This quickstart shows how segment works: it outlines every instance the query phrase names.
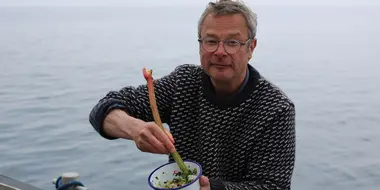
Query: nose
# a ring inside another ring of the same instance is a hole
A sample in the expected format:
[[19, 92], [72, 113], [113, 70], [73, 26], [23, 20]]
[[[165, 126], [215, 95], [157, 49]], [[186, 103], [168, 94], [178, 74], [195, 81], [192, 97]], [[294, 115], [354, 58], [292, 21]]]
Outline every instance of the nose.
[[223, 42], [220, 42], [218, 47], [216, 51], [215, 50], [214, 55], [220, 57], [227, 56], [227, 52], [225, 50]]

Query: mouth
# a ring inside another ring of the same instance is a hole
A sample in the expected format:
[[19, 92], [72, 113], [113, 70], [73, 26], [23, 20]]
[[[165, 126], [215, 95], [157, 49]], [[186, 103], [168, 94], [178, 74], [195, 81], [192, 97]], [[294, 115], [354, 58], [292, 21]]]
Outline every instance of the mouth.
[[221, 64], [211, 63], [211, 66], [220, 67], [230, 67], [230, 65], [225, 64]]

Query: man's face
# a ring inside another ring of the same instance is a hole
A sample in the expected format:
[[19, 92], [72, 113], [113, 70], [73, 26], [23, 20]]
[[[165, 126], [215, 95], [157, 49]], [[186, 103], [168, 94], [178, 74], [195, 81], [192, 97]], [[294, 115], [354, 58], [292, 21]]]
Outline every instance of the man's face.
[[[215, 81], [226, 83], [235, 83], [241, 80], [244, 76], [249, 58], [252, 54], [256, 44], [256, 39], [254, 39], [249, 47], [246, 45], [240, 45], [240, 48], [235, 54], [232, 50], [233, 54], [227, 52], [230, 50], [236, 49], [236, 45], [239, 46], [239, 44], [235, 43], [220, 43], [221, 41], [230, 40], [236, 40], [242, 42], [246, 42], [248, 39], [248, 29], [244, 17], [240, 14], [236, 14], [220, 16], [214, 16], [210, 13], [205, 19], [202, 26], [201, 35], [201, 39], [206, 39], [203, 43], [206, 47], [205, 43], [209, 47], [218, 47], [214, 52], [209, 52], [200, 46], [200, 54], [201, 64], [206, 73]], [[226, 51], [222, 44], [229, 50]]]

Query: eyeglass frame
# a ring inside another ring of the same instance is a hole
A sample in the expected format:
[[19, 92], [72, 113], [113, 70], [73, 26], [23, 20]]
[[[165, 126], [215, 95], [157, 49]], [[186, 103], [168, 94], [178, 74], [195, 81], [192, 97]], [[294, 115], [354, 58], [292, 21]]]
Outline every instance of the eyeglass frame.
[[[252, 38], [248, 38], [245, 42], [241, 42], [240, 40], [222, 40], [224, 41], [217, 40], [218, 44], [215, 50], [214, 51], [210, 51], [206, 50], [203, 46], [203, 41], [207, 38], [214, 38], [212, 37], [202, 37], [204, 38], [199, 38], [197, 41], [199, 42], [201, 47], [207, 52], [212, 53], [218, 50], [218, 49], [220, 45], [220, 43], [223, 43], [223, 49], [229, 54], [235, 54], [240, 51], [241, 47], [247, 45], [247, 44], [251, 39], [252, 41]], [[238, 43], [239, 43], [239, 49], [234, 53], [230, 53], [226, 50], [225, 45], [224, 47], [226, 41], [234, 41]]]

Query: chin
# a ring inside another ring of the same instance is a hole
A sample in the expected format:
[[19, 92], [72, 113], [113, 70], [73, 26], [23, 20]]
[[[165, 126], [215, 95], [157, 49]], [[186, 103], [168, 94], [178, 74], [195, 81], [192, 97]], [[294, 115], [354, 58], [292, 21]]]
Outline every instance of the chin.
[[214, 71], [210, 71], [210, 76], [213, 80], [220, 81], [230, 81], [232, 77], [231, 77], [229, 73]]

